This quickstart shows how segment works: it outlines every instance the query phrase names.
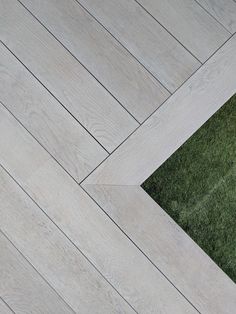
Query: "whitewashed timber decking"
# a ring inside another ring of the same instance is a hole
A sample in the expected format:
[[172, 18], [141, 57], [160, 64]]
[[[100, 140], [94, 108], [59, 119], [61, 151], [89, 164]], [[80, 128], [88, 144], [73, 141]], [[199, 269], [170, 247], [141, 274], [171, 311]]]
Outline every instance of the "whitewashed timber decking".
[[236, 92], [236, 8], [236, 2], [232, 0], [74, 0], [0, 0], [0, 240], [0, 314], [35, 314], [93, 313], [110, 314], [114, 313], [173, 314], [236, 314], [236, 286], [182, 230], [139, 186], [154, 171]]

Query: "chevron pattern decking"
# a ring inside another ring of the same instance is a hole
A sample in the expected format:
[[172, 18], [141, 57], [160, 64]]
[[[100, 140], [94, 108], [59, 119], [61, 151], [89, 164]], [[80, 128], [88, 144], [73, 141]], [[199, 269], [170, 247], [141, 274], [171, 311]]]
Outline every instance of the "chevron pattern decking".
[[0, 206], [0, 314], [19, 313], [99, 313], [234, 314], [236, 307], [236, 286], [144, 191], [139, 185], [157, 168], [236, 92], [236, 3], [232, 0], [52, 0], [0, 0]]

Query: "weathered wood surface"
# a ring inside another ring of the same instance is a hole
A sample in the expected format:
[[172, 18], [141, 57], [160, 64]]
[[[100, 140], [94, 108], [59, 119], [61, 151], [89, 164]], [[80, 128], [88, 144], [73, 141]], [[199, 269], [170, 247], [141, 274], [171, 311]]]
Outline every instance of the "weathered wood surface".
[[[235, 285], [210, 259], [145, 193], [139, 185], [208, 119], [236, 90], [236, 37], [231, 35], [235, 30], [235, 1], [211, 0], [123, 0], [119, 1], [61, 0], [0, 0], [0, 165], [0, 252], [0, 312], [5, 314], [14, 313], [92, 313], [235, 314]], [[82, 187], [77, 183], [83, 181]]]
[[70, 314], [74, 313], [71, 309], [62, 299], [45, 281], [40, 275], [16, 249], [4, 235], [0, 232], [0, 248], [1, 252], [0, 257], [0, 293], [3, 299], [16, 314], [31, 313], [39, 314], [43, 313], [48, 314], [54, 313], [63, 314]]
[[140, 186], [89, 185], [85, 187], [89, 193], [115, 222], [145, 254], [167, 277], [199, 311], [200, 313], [217, 314], [223, 313], [228, 314], [233, 313], [236, 306], [236, 285], [225, 274], [186, 234], [165, 212], [159, 205], [154, 202]]
[[0, 0], [0, 38], [6, 45], [52, 93], [109, 152], [113, 151], [138, 125], [131, 115], [112, 97], [76, 59], [72, 57], [68, 51], [41, 25], [32, 16], [17, 0]]
[[18, 61], [0, 42], [0, 100], [28, 130], [75, 179], [79, 182], [91, 172], [108, 154], [96, 141], [50, 94]]
[[160, 108], [134, 133], [122, 145], [85, 180], [83, 184], [102, 184], [125, 185], [139, 185], [147, 178], [207, 120], [215, 112], [236, 92], [236, 84], [235, 80], [236, 66], [236, 35], [234, 35], [223, 47], [216, 52], [214, 56], [207, 61], [175, 94], [166, 101], [164, 105]]
[[[94, 19], [74, 0], [67, 0], [66, 9], [64, 0], [39, 0], [33, 1], [23, 0], [22, 2], [60, 41], [77, 58], [122, 104], [140, 123], [146, 118], [168, 97], [169, 93], [161, 85], [140, 63], [123, 47]], [[183, 75], [191, 65], [179, 65], [179, 70], [183, 67]]]
[[[79, 186], [38, 144], [14, 119], [4, 108], [0, 106], [0, 134], [6, 134], [0, 138], [0, 162], [3, 166], [15, 179], [43, 210], [50, 218], [81, 251], [116, 289], [132, 306], [138, 313], [157, 312], [169, 313], [174, 311], [179, 314], [196, 313], [194, 309], [152, 264], [146, 258], [135, 246]], [[76, 283], [79, 290], [79, 280], [74, 276], [70, 275], [70, 270], [68, 265], [67, 277], [64, 270], [62, 279], [64, 284], [60, 287], [59, 269], [63, 270], [63, 253], [60, 254], [61, 266], [55, 265], [58, 269], [52, 270], [53, 264], [49, 267], [50, 272], [57, 284], [74, 302], [79, 306], [78, 292], [75, 291]], [[100, 285], [101, 294], [103, 290], [102, 281], [99, 285], [94, 284], [94, 290], [85, 280], [80, 289], [90, 291], [95, 299], [91, 299], [91, 307], [94, 303], [94, 309], [103, 309], [101, 298], [94, 293]], [[45, 247], [45, 260], [42, 266], [38, 259], [37, 267], [46, 267], [46, 255], [49, 253], [47, 263], [50, 263], [50, 252], [53, 248], [48, 248], [49, 243]], [[72, 256], [68, 249], [64, 249], [65, 254], [65, 264], [68, 257]], [[57, 246], [63, 245], [63, 237], [60, 237]], [[37, 231], [32, 238], [42, 238]], [[81, 264], [73, 258], [75, 265], [71, 270], [76, 267]], [[47, 241], [51, 243], [50, 236], [46, 231]], [[43, 255], [44, 245], [38, 248]], [[27, 245], [31, 250], [38, 249], [31, 245]], [[74, 284], [69, 285], [70, 278], [74, 280]], [[86, 275], [85, 270], [81, 270], [82, 274]], [[22, 242], [21, 250], [25, 247]], [[74, 273], [80, 274], [77, 269]], [[11, 153], [14, 146], [14, 154]], [[88, 278], [93, 275], [88, 274]], [[55, 241], [56, 237], [52, 236]], [[89, 298], [85, 300], [89, 302]]]
[[91, 0], [80, 0], [79, 2], [101, 22], [127, 49], [157, 78], [173, 93], [201, 64], [172, 36], [133, 0], [99, 0], [95, 1]]

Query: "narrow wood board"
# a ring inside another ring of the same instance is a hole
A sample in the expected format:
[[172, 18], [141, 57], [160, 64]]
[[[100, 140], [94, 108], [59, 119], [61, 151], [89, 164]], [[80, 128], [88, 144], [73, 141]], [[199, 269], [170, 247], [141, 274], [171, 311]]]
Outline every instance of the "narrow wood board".
[[78, 1], [105, 26], [131, 53], [159, 80], [166, 86], [169, 91], [174, 92], [201, 64], [187, 51], [159, 24], [148, 14], [133, 0], [122, 0], [118, 1], [114, 0], [80, 0]]
[[[0, 133], [5, 135], [0, 138], [0, 162], [3, 166], [65, 234], [85, 255], [103, 275], [130, 304], [138, 313], [154, 313], [158, 312], [167, 313], [185, 314], [196, 313], [196, 311], [182, 296], [130, 241], [123, 233], [76, 183], [17, 122], [4, 108], [0, 106]], [[71, 289], [71, 294], [75, 297], [73, 287], [67, 284], [64, 288]], [[12, 223], [12, 219], [9, 219], [9, 227]], [[21, 250], [25, 249], [22, 243]], [[65, 259], [67, 253], [64, 249]], [[48, 243], [44, 249], [47, 250]], [[46, 232], [45, 237], [49, 237]], [[51, 274], [53, 277], [54, 269]]]
[[1, 252], [0, 257], [0, 294], [4, 300], [15, 313], [20, 314], [30, 313], [39, 314], [50, 314], [54, 313], [63, 314], [69, 314], [74, 313], [69, 307], [61, 298], [43, 279], [24, 258], [0, 231], [0, 248]]
[[23, 66], [0, 42], [0, 100], [14, 115], [18, 119], [67, 171], [71, 175], [79, 182], [91, 172], [108, 154], [96, 141], [50, 94]]
[[87, 185], [86, 188], [89, 193], [100, 205], [115, 222], [145, 254], [168, 278], [185, 297], [198, 309], [200, 313], [217, 314], [233, 314], [236, 307], [236, 285], [199, 247], [165, 212], [160, 206], [159, 207], [140, 186], [123, 186], [101, 185]]
[[[0, 192], [1, 207], [0, 212], [0, 228], [34, 267], [49, 283], [69, 305], [76, 313], [105, 313], [109, 314], [116, 313], [135, 313], [125, 301], [109, 284], [77, 249], [24, 192], [20, 188], [1, 167], [0, 172], [0, 182], [2, 188]], [[13, 279], [16, 274], [12, 274]]]
[[236, 4], [234, 0], [197, 0], [197, 2], [201, 5], [225, 27], [229, 32], [234, 33], [236, 32]]
[[74, 0], [67, 0], [67, 2], [60, 0], [39, 0], [33, 1], [23, 0], [22, 2], [70, 51], [76, 57], [81, 61], [84, 65], [123, 105], [139, 122], [142, 122], [170, 95], [153, 76], [124, 48], [94, 19]]
[[206, 61], [230, 36], [230, 33], [223, 27], [202, 8], [198, 4], [195, 0], [136, 0], [165, 27], [188, 49], [202, 62]]
[[235, 76], [236, 70], [236, 35], [234, 35], [223, 47], [216, 52], [214, 56], [207, 61], [179, 90], [166, 101], [164, 105], [160, 108], [122, 145], [85, 180], [83, 184], [139, 185], [142, 183], [176, 150], [236, 92]]
[[81, 123], [110, 153], [112, 151], [139, 125], [122, 107], [97, 81], [76, 59], [72, 57], [56, 39], [16, 0], [0, 0], [0, 38], [7, 46], [34, 74], [61, 102]]

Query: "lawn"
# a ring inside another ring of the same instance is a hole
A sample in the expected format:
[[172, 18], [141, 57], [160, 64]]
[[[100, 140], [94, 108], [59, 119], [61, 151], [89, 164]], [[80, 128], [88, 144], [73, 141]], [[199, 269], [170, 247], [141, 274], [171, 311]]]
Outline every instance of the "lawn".
[[183, 145], [159, 168], [145, 181], [142, 187], [189, 235], [224, 271], [235, 283], [236, 281], [236, 95], [235, 95], [214, 115]]

